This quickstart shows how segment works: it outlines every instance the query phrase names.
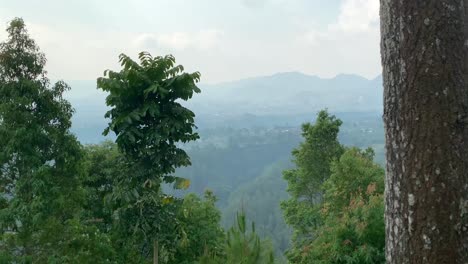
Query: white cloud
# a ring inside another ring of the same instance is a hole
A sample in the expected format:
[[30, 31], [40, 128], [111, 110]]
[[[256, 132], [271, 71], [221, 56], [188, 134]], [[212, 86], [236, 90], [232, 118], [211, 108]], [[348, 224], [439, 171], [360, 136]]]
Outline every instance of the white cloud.
[[296, 40], [296, 44], [300, 50], [307, 46], [315, 50], [313, 58], [319, 66], [314, 71], [325, 76], [333, 76], [333, 72], [356, 73], [370, 78], [374, 77], [381, 72], [380, 63], [379, 43], [380, 39], [379, 26], [379, 0], [343, 0], [340, 7], [340, 13], [335, 21], [321, 28], [314, 26], [300, 34]]
[[372, 30], [375, 26], [379, 19], [379, 0], [344, 0], [340, 8], [340, 13], [337, 22], [334, 24], [330, 25], [330, 29], [335, 30], [354, 33], [355, 32], [363, 32], [367, 31]]
[[207, 30], [201, 30], [195, 33], [185, 32], [175, 32], [164, 34], [143, 33], [137, 36], [134, 42], [135, 48], [152, 49], [159, 48], [170, 51], [176, 50], [177, 51], [185, 50], [194, 48], [201, 50], [207, 50], [215, 48], [219, 45], [224, 34], [222, 31], [211, 29]]
[[159, 44], [165, 47], [174, 49], [179, 50], [183, 50], [194, 43], [194, 39], [189, 33], [183, 32], [175, 32], [173, 33], [161, 35], [157, 37], [158, 43]]
[[145, 50], [149, 49], [153, 49], [157, 47], [158, 47], [158, 40], [156, 35], [155, 34], [147, 33], [143, 33], [139, 35], [138, 35], [133, 42], [133, 46], [137, 47], [135, 48], [140, 48]]

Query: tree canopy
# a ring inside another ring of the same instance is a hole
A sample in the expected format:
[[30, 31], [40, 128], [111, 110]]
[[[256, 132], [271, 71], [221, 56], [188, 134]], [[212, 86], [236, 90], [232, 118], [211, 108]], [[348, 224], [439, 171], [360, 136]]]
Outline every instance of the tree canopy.
[[323, 196], [322, 184], [330, 177], [331, 171], [330, 166], [333, 161], [338, 159], [343, 152], [343, 147], [338, 140], [338, 134], [342, 121], [331, 115], [325, 110], [318, 112], [316, 124], [305, 123], [302, 127], [302, 135], [304, 139], [300, 146], [292, 151], [296, 168], [284, 171], [284, 177], [288, 183], [288, 193], [292, 196], [287, 200], [282, 202], [281, 205], [284, 215], [287, 224], [293, 228], [293, 244], [288, 253], [288, 257], [290, 261], [294, 261], [300, 257], [303, 246], [309, 243], [315, 236], [314, 231], [321, 223], [319, 211]]
[[[86, 257], [86, 245], [82, 245], [83, 239], [79, 237], [94, 231], [84, 225], [81, 213], [84, 196], [81, 180], [83, 173], [81, 165], [83, 156], [81, 145], [69, 131], [73, 110], [69, 102], [63, 98], [63, 93], [69, 89], [68, 85], [60, 81], [51, 86], [44, 69], [46, 58], [28, 34], [23, 19], [15, 19], [10, 22], [7, 31], [9, 35], [8, 39], [0, 45], [0, 141], [2, 145], [0, 149], [0, 190], [2, 199], [0, 211], [0, 223], [1, 233], [0, 252], [6, 252], [6, 258], [14, 262], [28, 262], [33, 260], [38, 262], [59, 261], [70, 259], [79, 260]], [[94, 243], [104, 238], [97, 234], [87, 242]]]
[[130, 168], [128, 172], [116, 181], [112, 197], [118, 222], [128, 235], [135, 236], [140, 240], [142, 252], [148, 251], [152, 241], [155, 258], [158, 258], [158, 248], [161, 246], [167, 249], [183, 234], [175, 214], [176, 208], [181, 202], [161, 192], [161, 182], [174, 183], [176, 188], [188, 188], [189, 181], [172, 175], [177, 167], [190, 165], [189, 157], [177, 144], [196, 140], [199, 136], [194, 130], [194, 113], [180, 104], [178, 100], [187, 100], [200, 91], [196, 84], [200, 77], [199, 73], [184, 73], [181, 65], [175, 66], [175, 59], [172, 55], [152, 57], [149, 53], [143, 52], [139, 56], [139, 64], [124, 54], [120, 54], [121, 71], [117, 72], [108, 70], [104, 72], [105, 77], [97, 78], [98, 88], [109, 93], [105, 101], [111, 109], [104, 115], [111, 120], [104, 133], [114, 132], [117, 137], [116, 142]]

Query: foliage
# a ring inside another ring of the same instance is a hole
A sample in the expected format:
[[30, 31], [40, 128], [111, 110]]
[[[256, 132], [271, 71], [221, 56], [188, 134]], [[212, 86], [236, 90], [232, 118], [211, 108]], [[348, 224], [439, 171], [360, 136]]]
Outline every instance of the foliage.
[[331, 115], [326, 110], [322, 110], [318, 114], [315, 124], [305, 123], [302, 127], [302, 135], [305, 141], [296, 149], [291, 152], [294, 157], [294, 162], [297, 167], [296, 169], [285, 171], [284, 176], [288, 183], [288, 191], [294, 199], [299, 199], [304, 200], [311, 204], [318, 204], [321, 200], [321, 184], [330, 176], [330, 165], [333, 160], [338, 159], [343, 152], [343, 148], [338, 140], [338, 134], [342, 121]]
[[110, 205], [106, 200], [112, 194], [115, 181], [125, 176], [128, 171], [123, 155], [118, 151], [116, 144], [111, 141], [106, 141], [97, 145], [88, 145], [84, 147], [85, 157], [85, 161], [83, 165], [86, 173], [82, 183], [86, 193], [86, 200], [84, 205], [86, 218], [97, 225], [101, 231], [106, 232], [112, 227], [112, 209]]
[[188, 194], [185, 198], [177, 216], [184, 231], [184, 237], [179, 245], [176, 249], [174, 256], [174, 263], [192, 263], [199, 259], [204, 253], [208, 251], [214, 256], [219, 256], [223, 254], [223, 250], [222, 246], [224, 241], [225, 235], [224, 231], [220, 226], [220, 221], [221, 215], [219, 211], [215, 206], [216, 198], [211, 191], [205, 191], [204, 200], [194, 194]]
[[255, 223], [252, 221], [250, 232], [247, 229], [247, 223], [245, 214], [242, 212], [237, 214], [237, 218], [236, 225], [229, 229], [227, 235], [226, 257], [229, 264], [243, 263], [248, 264], [273, 263], [274, 259], [272, 245], [267, 241], [261, 241], [255, 230]]
[[81, 168], [82, 156], [81, 145], [69, 131], [71, 125], [72, 107], [63, 97], [63, 93], [70, 88], [62, 81], [51, 86], [44, 70], [46, 59], [27, 32], [23, 20], [18, 18], [11, 21], [7, 30], [9, 36], [7, 40], [0, 44], [0, 143], [0, 194], [2, 198], [0, 210], [0, 251], [9, 252], [8, 258], [15, 262], [44, 262], [67, 258], [80, 259], [91, 243], [99, 244], [106, 239], [97, 234], [84, 243], [79, 237], [88, 235], [93, 231], [91, 227], [83, 225], [80, 215], [84, 194], [80, 183], [83, 172]]
[[86, 193], [86, 200], [84, 204], [84, 216], [88, 223], [96, 227], [98, 232], [106, 234], [110, 239], [108, 244], [113, 250], [114, 254], [110, 259], [118, 263], [144, 263], [144, 258], [141, 253], [140, 242], [133, 237], [129, 237], [127, 233], [119, 229], [118, 222], [114, 220], [113, 215], [115, 208], [113, 203], [109, 201], [114, 191], [115, 184], [123, 177], [129, 174], [130, 170], [127, 166], [124, 157], [119, 151], [116, 144], [110, 140], [97, 145], [88, 145], [84, 147], [85, 155], [85, 161], [83, 165], [86, 172], [82, 183]]
[[369, 150], [363, 151], [353, 148], [346, 151], [340, 159], [332, 164], [332, 175], [323, 186], [325, 191], [324, 202], [321, 209], [321, 214], [324, 221], [323, 225], [318, 228], [315, 241], [303, 248], [303, 257], [299, 263], [366, 263], [370, 264], [377, 263], [385, 263], [384, 247], [385, 242], [383, 192], [384, 188], [383, 176], [384, 172], [381, 167], [373, 163], [373, 152]]
[[245, 212], [241, 212], [236, 215], [236, 223], [228, 231], [226, 241], [224, 247], [224, 253], [222, 256], [218, 256], [211, 251], [207, 250], [198, 262], [201, 264], [224, 263], [231, 264], [263, 264], [274, 263], [274, 253], [273, 248], [270, 242], [266, 240], [261, 240], [255, 229], [255, 223], [252, 221], [250, 230], [248, 230]]
[[[87, 217], [94, 222], [101, 232], [108, 234], [111, 239], [109, 243], [113, 248], [115, 253], [112, 259], [119, 263], [145, 263], [149, 248], [141, 244], [140, 237], [134, 236], [129, 237], [125, 230], [121, 228], [119, 222], [112, 220], [113, 204], [105, 201], [112, 195], [115, 180], [130, 172], [125, 163], [123, 155], [119, 152], [115, 143], [109, 141], [96, 145], [86, 146], [86, 159], [87, 177], [84, 185], [87, 191]], [[215, 206], [216, 198], [211, 191], [206, 191], [203, 199], [194, 194], [188, 194], [181, 200], [175, 200], [176, 205], [170, 209], [175, 211], [173, 223], [165, 223], [166, 232], [173, 231], [175, 236], [173, 244], [162, 245], [160, 251], [161, 261], [172, 263], [192, 263], [196, 261], [208, 250], [217, 256], [222, 255], [224, 251], [223, 247], [225, 236], [224, 232], [220, 226], [220, 212]]]
[[197, 139], [199, 135], [194, 132], [194, 113], [180, 104], [177, 100], [187, 100], [200, 91], [195, 83], [199, 81], [200, 76], [198, 72], [190, 74], [184, 73], [181, 65], [174, 66], [175, 62], [174, 57], [170, 55], [163, 57], [153, 57], [147, 53], [143, 52], [139, 54], [140, 64], [132, 60], [124, 54], [120, 55], [120, 59], [123, 69], [119, 72], [105, 71], [105, 77], [98, 79], [98, 88], [110, 93], [106, 99], [107, 105], [113, 108], [105, 114], [111, 121], [103, 134], [113, 131], [117, 136], [117, 143], [122, 152], [130, 159], [137, 162], [147, 170], [149, 175], [155, 173], [157, 177], [161, 177], [170, 182], [175, 180], [168, 176], [177, 167], [190, 165], [189, 156], [175, 144], [179, 142], [185, 143]]
[[329, 178], [331, 173], [330, 168], [331, 163], [340, 157], [343, 152], [343, 148], [338, 139], [338, 133], [342, 122], [334, 116], [323, 110], [318, 113], [317, 119], [314, 125], [307, 123], [302, 126], [304, 141], [298, 148], [293, 150], [294, 161], [296, 168], [284, 171], [284, 177], [288, 183], [288, 191], [291, 196], [288, 200], [282, 202], [281, 207], [283, 211], [286, 223], [292, 227], [294, 231], [292, 248], [288, 252], [288, 259], [292, 262], [296, 263], [301, 256], [302, 247], [314, 239], [314, 231], [321, 223], [321, 219], [319, 211], [323, 195], [322, 184]]
[[162, 258], [170, 258], [174, 252], [169, 252], [173, 245], [183, 234], [175, 213], [182, 201], [161, 192], [161, 182], [174, 183], [175, 188], [188, 188], [188, 181], [172, 175], [177, 167], [190, 165], [189, 157], [177, 144], [198, 139], [198, 134], [194, 132], [194, 113], [180, 104], [178, 100], [187, 100], [200, 91], [196, 84], [201, 76], [198, 72], [190, 74], [184, 73], [181, 65], [175, 66], [174, 56], [154, 57], [143, 51], [139, 56], [140, 64], [123, 54], [119, 57], [123, 68], [120, 72], [104, 71], [105, 76], [97, 80], [98, 88], [110, 93], [105, 100], [111, 108], [105, 116], [111, 120], [104, 133], [114, 132], [117, 136], [116, 143], [124, 156], [128, 173], [115, 181], [111, 199], [114, 210], [113, 214], [123, 235], [127, 237], [134, 237], [140, 244], [142, 255], [146, 255], [152, 248], [153, 241], [157, 241], [162, 249], [161, 253], [168, 253]]

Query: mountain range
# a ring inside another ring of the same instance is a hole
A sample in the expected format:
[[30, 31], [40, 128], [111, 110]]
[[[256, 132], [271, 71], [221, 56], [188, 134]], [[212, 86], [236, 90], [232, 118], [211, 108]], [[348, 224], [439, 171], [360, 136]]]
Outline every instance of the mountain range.
[[[197, 117], [196, 123], [201, 128], [208, 128], [228, 125], [235, 127], [297, 125], [304, 121], [305, 116], [311, 116], [321, 109], [327, 108], [334, 113], [354, 112], [367, 113], [382, 113], [382, 76], [370, 80], [357, 75], [340, 74], [333, 78], [322, 78], [297, 72], [285, 72], [269, 76], [257, 77], [216, 84], [199, 84], [202, 92], [183, 104], [193, 110]], [[103, 117], [107, 109], [105, 102], [106, 94], [96, 89], [96, 81], [67, 81], [73, 89], [66, 96], [76, 110], [73, 120], [73, 130], [81, 141], [85, 143], [94, 143], [103, 139], [99, 135], [107, 123]]]

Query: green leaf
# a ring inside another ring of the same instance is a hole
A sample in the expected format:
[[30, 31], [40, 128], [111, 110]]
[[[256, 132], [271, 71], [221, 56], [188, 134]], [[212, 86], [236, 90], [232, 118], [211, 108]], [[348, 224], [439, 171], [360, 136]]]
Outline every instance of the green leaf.
[[181, 189], [185, 190], [189, 188], [191, 183], [190, 180], [183, 178], [177, 177], [175, 182], [174, 185], [174, 189]]

